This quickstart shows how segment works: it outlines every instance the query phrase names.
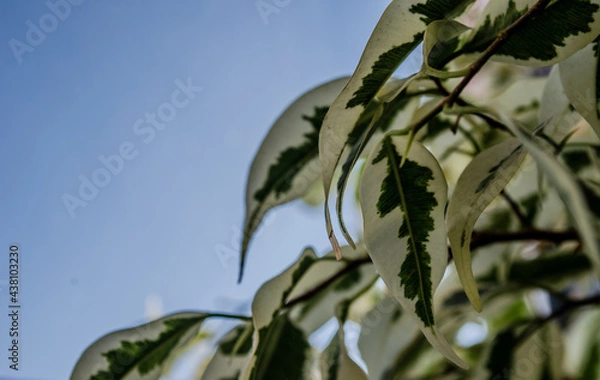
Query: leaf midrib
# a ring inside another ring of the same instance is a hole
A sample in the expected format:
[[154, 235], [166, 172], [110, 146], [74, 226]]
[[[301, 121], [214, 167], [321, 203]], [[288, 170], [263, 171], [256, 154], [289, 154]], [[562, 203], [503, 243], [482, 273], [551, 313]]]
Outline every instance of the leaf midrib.
[[[412, 245], [415, 253], [415, 261], [419, 279], [419, 291], [422, 302], [425, 302], [425, 292], [423, 288], [423, 277], [421, 267], [417, 255], [418, 255], [418, 251], [415, 240], [405, 197], [401, 181], [398, 164], [395, 158], [396, 153], [389, 140], [386, 139], [384, 143], [386, 147], [387, 154], [391, 164], [391, 169], [395, 177], [402, 205], [405, 220], [406, 220], [409, 237], [408, 239]], [[432, 317], [431, 319], [429, 313], [425, 312], [428, 326], [433, 326]]]

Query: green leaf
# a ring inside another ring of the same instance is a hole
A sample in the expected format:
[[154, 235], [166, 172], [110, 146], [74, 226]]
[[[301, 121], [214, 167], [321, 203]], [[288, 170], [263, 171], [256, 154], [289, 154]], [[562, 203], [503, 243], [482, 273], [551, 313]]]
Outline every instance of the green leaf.
[[326, 83], [306, 93], [292, 103], [276, 121], [262, 143], [255, 157], [249, 172], [246, 193], [246, 213], [241, 251], [240, 278], [242, 277], [246, 255], [251, 238], [265, 215], [270, 209], [303, 196], [319, 178], [321, 173], [318, 160], [318, 139], [324, 116], [335, 98], [344, 87], [349, 78], [343, 77]]
[[466, 366], [436, 329], [432, 303], [433, 293], [441, 281], [447, 262], [446, 235], [444, 221], [444, 210], [447, 198], [447, 186], [443, 173], [436, 160], [427, 149], [418, 142], [414, 141], [407, 157], [403, 156], [408, 147], [408, 139], [402, 136], [388, 137], [381, 141], [368, 158], [360, 183], [360, 199], [364, 222], [365, 243], [375, 266], [387, 286], [406, 312], [417, 320], [420, 328], [430, 343], [444, 355], [460, 366]]
[[471, 266], [471, 254], [470, 247], [471, 237], [475, 224], [483, 212], [506, 186], [516, 173], [526, 155], [517, 139], [509, 139], [482, 152], [473, 159], [465, 169], [459, 178], [449, 203], [447, 215], [448, 236], [458, 274], [467, 296], [475, 309], [480, 312], [482, 308], [477, 287]]
[[488, 369], [490, 378], [498, 377], [499, 378], [509, 378], [513, 365], [513, 352], [517, 343], [514, 332], [512, 330], [508, 330], [497, 335], [493, 344], [486, 367]]
[[[557, 0], [551, 2], [542, 13], [525, 24], [510, 38], [500, 47], [494, 58], [499, 61], [526, 66], [549, 66], [567, 58], [587, 45], [597, 37], [600, 32], [600, 11], [599, 0]], [[538, 0], [509, 0], [508, 3], [504, 1], [490, 1], [484, 11], [479, 23], [474, 29], [471, 35], [462, 48], [463, 53], [481, 53], [495, 40], [499, 33], [511, 25], [524, 14], [535, 4]]]
[[326, 218], [326, 227], [333, 247], [338, 251], [339, 245], [333, 231], [328, 202], [328, 196], [330, 191], [334, 173], [339, 164], [350, 135], [369, 106], [396, 69], [421, 42], [426, 27], [431, 18], [443, 15], [450, 17], [457, 16], [473, 0], [394, 0], [387, 8], [375, 28], [361, 58], [357, 68], [344, 89], [335, 100], [325, 118], [319, 137], [319, 158], [321, 163], [323, 184], [326, 196], [325, 208]]
[[519, 126], [508, 119], [504, 117], [503, 121], [521, 142], [526, 150], [530, 153], [540, 168], [545, 174], [560, 196], [567, 209], [580, 236], [585, 246], [585, 253], [587, 254], [597, 270], [600, 271], [600, 244], [599, 237], [597, 233], [597, 224], [592, 213], [595, 206], [588, 203], [585, 190], [582, 186], [581, 182], [562, 164], [553, 156], [547, 153], [534, 138], [533, 136]]
[[204, 320], [213, 315], [205, 313], [185, 312], [176, 314], [133, 328], [116, 331], [101, 338], [86, 349], [78, 361], [71, 375], [71, 379], [111, 380], [122, 379], [159, 379], [169, 359], [183, 346], [197, 335]]
[[568, 59], [560, 63], [560, 76], [562, 84], [571, 103], [574, 107], [586, 120], [590, 124], [597, 135], [600, 136], [600, 57], [598, 52], [600, 44], [600, 36], [593, 43], [576, 53]]

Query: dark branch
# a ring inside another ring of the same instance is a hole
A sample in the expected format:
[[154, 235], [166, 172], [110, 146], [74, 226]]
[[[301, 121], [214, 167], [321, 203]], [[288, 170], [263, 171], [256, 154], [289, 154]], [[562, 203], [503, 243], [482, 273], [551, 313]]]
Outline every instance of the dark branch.
[[368, 256], [363, 258], [349, 261], [348, 265], [321, 283], [317, 285], [312, 289], [301, 295], [293, 299], [288, 301], [283, 307], [285, 309], [290, 308], [301, 302], [308, 300], [332, 284], [346, 274], [363, 265], [371, 263], [371, 258]]

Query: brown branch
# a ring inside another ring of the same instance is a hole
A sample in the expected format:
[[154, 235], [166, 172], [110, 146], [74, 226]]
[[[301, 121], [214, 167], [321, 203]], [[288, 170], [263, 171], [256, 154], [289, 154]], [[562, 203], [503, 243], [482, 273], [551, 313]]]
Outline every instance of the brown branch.
[[540, 0], [535, 4], [524, 14], [512, 24], [499, 33], [495, 40], [489, 45], [480, 58], [470, 65], [468, 72], [461, 81], [447, 97], [442, 100], [439, 104], [420, 120], [410, 127], [415, 133], [426, 124], [434, 117], [441, 112], [446, 105], [452, 106], [459, 98], [461, 93], [475, 76], [489, 60], [521, 27], [544, 10], [551, 0]]
[[574, 230], [558, 231], [535, 230], [528, 230], [513, 232], [504, 232], [482, 231], [474, 232], [471, 242], [470, 249], [474, 250], [481, 247], [501, 242], [524, 241], [530, 240], [545, 241], [559, 244], [568, 241], [575, 241], [579, 240], [579, 234]]
[[301, 302], [308, 300], [329, 286], [344, 275], [361, 266], [372, 262], [370, 257], [368, 256], [363, 258], [350, 261], [347, 266], [343, 268], [339, 271], [310, 290], [303, 294], [293, 299], [288, 301], [283, 307], [285, 309], [290, 308]]
[[501, 195], [503, 198], [509, 205], [514, 214], [516, 215], [520, 222], [523, 227], [527, 228], [531, 228], [532, 226], [530, 222], [527, 218], [523, 213], [517, 202], [504, 190], [502, 190]]

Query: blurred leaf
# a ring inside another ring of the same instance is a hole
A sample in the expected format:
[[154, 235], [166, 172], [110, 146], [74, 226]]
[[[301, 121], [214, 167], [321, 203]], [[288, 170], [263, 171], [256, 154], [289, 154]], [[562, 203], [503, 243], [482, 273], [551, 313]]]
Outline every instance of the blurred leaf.
[[485, 150], [477, 155], [464, 170], [457, 183], [449, 203], [447, 214], [448, 237], [459, 277], [467, 295], [476, 311], [481, 311], [482, 307], [471, 266], [471, 254], [470, 249], [471, 237], [475, 224], [482, 213], [506, 186], [516, 173], [526, 155], [518, 140], [510, 139]]

